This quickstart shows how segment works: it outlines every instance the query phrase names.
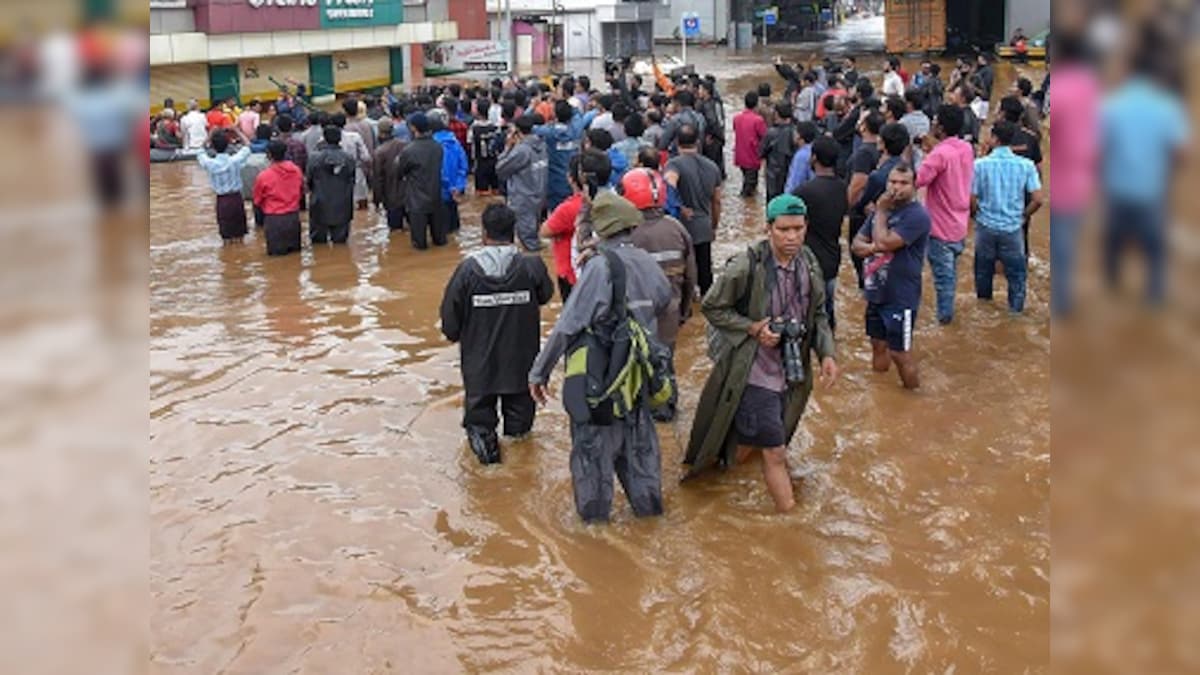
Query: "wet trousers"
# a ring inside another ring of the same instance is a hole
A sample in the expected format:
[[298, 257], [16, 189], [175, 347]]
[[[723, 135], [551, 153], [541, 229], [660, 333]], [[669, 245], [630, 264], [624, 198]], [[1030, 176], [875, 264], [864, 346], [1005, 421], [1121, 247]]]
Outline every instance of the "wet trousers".
[[507, 436], [521, 436], [532, 430], [536, 409], [535, 403], [528, 390], [519, 393], [509, 394], [479, 394], [467, 392], [465, 396], [463, 426], [468, 429], [476, 428], [482, 431], [489, 431], [494, 433], [500, 420], [496, 410], [499, 402], [503, 418], [503, 434]]
[[1160, 204], [1152, 201], [1144, 202], [1110, 198], [1108, 202], [1103, 245], [1103, 256], [1105, 279], [1110, 290], [1115, 290], [1119, 286], [1122, 259], [1125, 246], [1131, 243], [1145, 255], [1147, 271], [1146, 300], [1151, 305], [1159, 305], [1165, 300], [1167, 247], [1166, 229], [1168, 217], [1166, 209]]
[[540, 204], [521, 200], [509, 199], [509, 205], [516, 214], [516, 221], [515, 226], [517, 239], [527, 251], [539, 251], [542, 246], [538, 235], [539, 215]]
[[434, 246], [444, 246], [447, 242], [447, 232], [445, 228], [445, 219], [434, 213], [409, 211], [407, 215], [411, 228], [410, 233], [413, 248], [420, 250], [428, 249], [430, 236]]
[[342, 244], [347, 242], [350, 231], [351, 222], [331, 224], [315, 221], [310, 218], [310, 240], [315, 244], [331, 241], [335, 244]]
[[656, 431], [647, 406], [640, 406], [624, 419], [618, 419], [612, 425], [600, 426], [571, 422], [572, 447], [570, 465], [576, 510], [584, 522], [605, 522], [609, 519], [614, 493], [613, 477], [615, 472], [636, 517], [662, 515], [661, 471], [660, 450]]
[[745, 197], [749, 197], [753, 196], [757, 193], [759, 177], [759, 169], [755, 168], [749, 168], [741, 167], [743, 178], [743, 186], [739, 196]]

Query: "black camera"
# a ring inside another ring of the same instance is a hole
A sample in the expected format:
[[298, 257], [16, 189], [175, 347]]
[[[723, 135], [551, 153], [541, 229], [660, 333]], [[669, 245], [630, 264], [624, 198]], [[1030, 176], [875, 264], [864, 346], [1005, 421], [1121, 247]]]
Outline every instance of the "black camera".
[[795, 318], [787, 317], [772, 320], [769, 325], [771, 331], [780, 336], [780, 347], [782, 354], [782, 362], [786, 382], [790, 385], [802, 384], [805, 380], [804, 365], [802, 347], [806, 331], [806, 325]]

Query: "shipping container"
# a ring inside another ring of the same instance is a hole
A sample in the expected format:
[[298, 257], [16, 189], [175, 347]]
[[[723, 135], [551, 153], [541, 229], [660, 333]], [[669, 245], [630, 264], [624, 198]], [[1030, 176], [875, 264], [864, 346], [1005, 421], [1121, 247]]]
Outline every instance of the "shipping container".
[[889, 53], [932, 52], [943, 52], [946, 47], [946, 0], [887, 0], [885, 21], [886, 29], [886, 48]]

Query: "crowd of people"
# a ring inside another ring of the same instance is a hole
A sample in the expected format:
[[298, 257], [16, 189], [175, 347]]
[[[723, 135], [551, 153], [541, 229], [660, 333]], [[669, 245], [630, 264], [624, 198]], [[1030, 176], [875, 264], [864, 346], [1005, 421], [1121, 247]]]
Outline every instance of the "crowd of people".
[[[680, 329], [698, 306], [707, 323], [712, 370], [700, 398], [685, 456], [691, 475], [762, 452], [765, 482], [779, 512], [795, 505], [786, 452], [817, 378], [831, 384], [838, 376], [834, 337], [838, 325], [835, 302], [844, 238], [866, 306], [863, 324], [878, 372], [896, 365], [904, 388], [920, 384], [913, 344], [925, 260], [933, 271], [938, 322], [954, 321], [958, 258], [975, 218], [975, 290], [980, 299], [991, 300], [998, 261], [1007, 280], [1009, 310], [1024, 311], [1029, 219], [1043, 204], [1040, 174], [1043, 101], [1028, 80], [1019, 78], [989, 118], [994, 78], [988, 58], [961, 62], [944, 85], [938, 65], [927, 61], [911, 76], [896, 58], [885, 59], [878, 84], [859, 74], [856, 60], [775, 66], [786, 85], [777, 97], [768, 82], [743, 95], [745, 109], [732, 118], [733, 162], [742, 172], [741, 198], [757, 201], [761, 173], [767, 237], [737, 254], [715, 278], [710, 246], [721, 223], [726, 134], [724, 102], [712, 76], [655, 74], [652, 86], [621, 68], [612, 69], [599, 89], [586, 77], [433, 87], [405, 95], [349, 96], [336, 114], [314, 109], [287, 91], [268, 107], [257, 100], [241, 111], [228, 101], [203, 114], [193, 101], [178, 119], [168, 101], [155, 132], [184, 148], [204, 147], [197, 160], [212, 180], [220, 236], [232, 244], [247, 234], [246, 201], [272, 255], [301, 249], [301, 210], [307, 209], [311, 243], [345, 244], [356, 209], [380, 208], [391, 230], [408, 230], [414, 249], [445, 245], [460, 223], [458, 208], [473, 175], [475, 195], [496, 197], [482, 214], [483, 246], [460, 263], [447, 287], [441, 309], [441, 331], [461, 348], [467, 441], [481, 463], [500, 462], [500, 417], [506, 437], [528, 434], [556, 364], [565, 358], [564, 405], [571, 419], [571, 470], [578, 513], [587, 522], [609, 518], [615, 474], [638, 516], [662, 513], [659, 445], [654, 423], [675, 419], [674, 346]], [[564, 304], [551, 334], [540, 340], [540, 310], [557, 290]], [[540, 255], [547, 242], [554, 277]]]

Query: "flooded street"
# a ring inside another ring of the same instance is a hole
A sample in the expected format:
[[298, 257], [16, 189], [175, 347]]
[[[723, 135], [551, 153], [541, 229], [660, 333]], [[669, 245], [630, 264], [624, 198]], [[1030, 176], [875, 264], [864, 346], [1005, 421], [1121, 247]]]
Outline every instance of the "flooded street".
[[[482, 468], [464, 444], [457, 346], [446, 343], [436, 325], [441, 293], [457, 261], [480, 244], [480, 197], [463, 206], [463, 230], [441, 250], [414, 251], [405, 232], [390, 236], [382, 215], [358, 211], [348, 246], [307, 248], [302, 254], [268, 259], [261, 236], [253, 233], [244, 246], [221, 247], [206, 175], [192, 162], [153, 165], [150, 190], [151, 670], [164, 673], [316, 673], [571, 672], [594, 671], [912, 673], [1046, 672], [1049, 620], [1050, 370], [1048, 214], [1036, 216], [1026, 316], [1010, 319], [1002, 297], [988, 305], [974, 300], [970, 251], [959, 262], [958, 319], [947, 329], [936, 325], [929, 272], [915, 339], [924, 388], [914, 395], [899, 388], [896, 373], [873, 374], [853, 270], [844, 263], [838, 295], [840, 381], [832, 391], [817, 390], [792, 446], [793, 462], [804, 475], [794, 513], [775, 516], [756, 462], [680, 487], [682, 449], [707, 369], [702, 316], [692, 319], [680, 337], [681, 420], [660, 427], [666, 516], [637, 522], [621, 496], [609, 527], [584, 527], [575, 516], [569, 483], [567, 419], [558, 401], [541, 411], [529, 439], [506, 443], [504, 464]], [[733, 55], [722, 49], [693, 49], [698, 71], [717, 73], [730, 125], [744, 91], [761, 80], [784, 87], [768, 64], [773, 53], [795, 60], [794, 48]], [[732, 160], [713, 258], [716, 266], [762, 233], [762, 200], [741, 200]], [[1011, 65], [997, 64], [997, 99], [1014, 77]], [[559, 308], [557, 294], [542, 317], [547, 332]], [[862, 58], [859, 69], [878, 80], [876, 58]]]

